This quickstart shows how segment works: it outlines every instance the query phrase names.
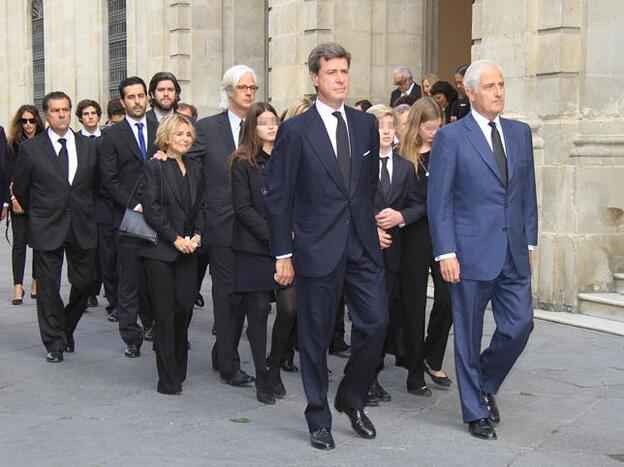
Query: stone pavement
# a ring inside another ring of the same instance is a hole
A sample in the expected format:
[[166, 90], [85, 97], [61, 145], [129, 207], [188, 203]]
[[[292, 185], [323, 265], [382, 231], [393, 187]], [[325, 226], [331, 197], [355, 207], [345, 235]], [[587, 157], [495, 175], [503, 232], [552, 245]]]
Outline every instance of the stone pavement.
[[[204, 465], [405, 465], [624, 466], [624, 338], [537, 320], [529, 345], [499, 394], [502, 422], [497, 429], [498, 441], [482, 441], [470, 437], [461, 421], [456, 385], [447, 391], [432, 386], [433, 397], [426, 400], [412, 396], [405, 391], [405, 371], [389, 364], [380, 381], [393, 394], [393, 401], [367, 410], [378, 430], [377, 440], [369, 441], [354, 437], [346, 417], [335, 414], [333, 432], [338, 447], [329, 453], [310, 448], [303, 413], [305, 400], [299, 375], [283, 374], [288, 396], [272, 407], [256, 402], [254, 388], [238, 389], [224, 385], [210, 367], [209, 351], [213, 342], [210, 308], [196, 309], [190, 333], [189, 377], [180, 398], [157, 394], [155, 359], [149, 347], [144, 345], [141, 359], [127, 359], [115, 325], [106, 321], [103, 307], [93, 308], [81, 319], [76, 334], [76, 354], [67, 354], [63, 364], [48, 364], [40, 341], [33, 300], [26, 298], [24, 306], [11, 306], [10, 250], [2, 241], [0, 256], [5, 259], [0, 272], [0, 466], [79, 465], [151, 466]], [[329, 363], [333, 373], [330, 389], [332, 398], [345, 360], [330, 356]], [[253, 373], [248, 343], [243, 339], [241, 349], [244, 369]], [[453, 376], [451, 341], [444, 367]], [[490, 316], [487, 321], [487, 336], [491, 333], [493, 322]], [[209, 283], [205, 284], [203, 294], [209, 297]], [[244, 417], [249, 423], [233, 422]]]

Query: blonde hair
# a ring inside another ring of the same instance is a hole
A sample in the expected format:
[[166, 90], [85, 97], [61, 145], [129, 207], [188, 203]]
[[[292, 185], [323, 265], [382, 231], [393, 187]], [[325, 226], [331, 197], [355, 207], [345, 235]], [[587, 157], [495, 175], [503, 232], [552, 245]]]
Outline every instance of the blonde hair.
[[379, 120], [387, 116], [392, 116], [395, 127], [398, 125], [398, 117], [395, 111], [390, 107], [386, 105], [382, 104], [378, 104], [369, 108], [366, 112], [371, 114], [375, 116]]
[[282, 121], [300, 114], [308, 110], [312, 105], [312, 100], [307, 97], [303, 97], [289, 105], [287, 109], [283, 114], [281, 119]]
[[190, 120], [182, 114], [175, 113], [162, 119], [158, 127], [155, 142], [159, 149], [166, 152], [170, 139], [174, 132], [182, 125], [188, 125], [191, 133], [191, 139], [194, 143], [196, 136], [195, 130]]
[[402, 156], [413, 163], [415, 167], [418, 167], [420, 159], [420, 150], [424, 143], [420, 135], [420, 125], [426, 122], [440, 119], [443, 124], [444, 120], [442, 111], [436, 101], [430, 97], [424, 97], [417, 100], [409, 112], [403, 133], [401, 137], [398, 150]]
[[430, 88], [437, 82], [439, 81], [439, 77], [435, 74], [427, 74], [422, 77], [421, 84], [424, 93], [424, 80], [428, 81], [429, 87]]

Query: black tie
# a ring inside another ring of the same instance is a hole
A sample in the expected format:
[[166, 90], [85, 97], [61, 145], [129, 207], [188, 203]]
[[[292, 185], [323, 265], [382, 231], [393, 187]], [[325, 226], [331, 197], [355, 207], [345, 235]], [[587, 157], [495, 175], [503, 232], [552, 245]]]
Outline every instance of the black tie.
[[61, 144], [61, 148], [58, 154], [58, 160], [63, 170], [66, 180], [69, 181], [69, 160], [68, 153], [66, 145], [67, 140], [64, 138], [59, 138], [58, 142]]
[[491, 132], [492, 148], [505, 188], [507, 188], [508, 181], [507, 176], [507, 160], [501, 138], [494, 121], [491, 121], [487, 124], [492, 128]]
[[380, 185], [381, 191], [385, 199], [386, 199], [387, 201], [391, 186], [391, 182], [389, 173], [387, 165], [388, 163], [389, 157], [380, 158], [382, 163], [380, 181]]
[[350, 150], [348, 134], [346, 124], [342, 116], [341, 112], [337, 111], [332, 113], [337, 119], [336, 142], [337, 158], [346, 188], [349, 190], [350, 172]]
[[238, 144], [239, 142], [239, 145], [242, 140], [244, 129], [244, 119], [241, 119], [240, 125], [239, 128], [239, 133]]
[[94, 135], [91, 135], [88, 137], [92, 139], [95, 138], [97, 137]]

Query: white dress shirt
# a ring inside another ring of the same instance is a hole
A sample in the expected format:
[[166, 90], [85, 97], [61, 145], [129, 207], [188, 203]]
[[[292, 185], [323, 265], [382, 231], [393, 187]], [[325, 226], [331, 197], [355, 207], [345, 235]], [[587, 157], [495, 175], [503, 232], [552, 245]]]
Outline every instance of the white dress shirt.
[[95, 132], [91, 133], [83, 127], [82, 127], [79, 133], [86, 137], [92, 137], [90, 136], [100, 137], [101, 135], [101, 129], [98, 127]]
[[153, 109], [155, 115], [158, 123], [159, 122], [160, 123], [163, 118], [167, 116], [171, 115], [174, 113], [173, 109], [167, 113], [165, 114], [161, 112], [158, 108], [154, 106]]
[[139, 120], [135, 119], [127, 114], [126, 118], [132, 129], [138, 147], [140, 148], [139, 138], [138, 133], [138, 127], [135, 125], [138, 123], [143, 123], [142, 131], [146, 149], [149, 147], [149, 144], [147, 128], [147, 120], [145, 115]]
[[232, 133], [236, 149], [238, 149], [241, 127], [241, 123], [242, 119], [237, 115], [230, 110], [228, 110], [227, 113]]
[[405, 91], [401, 93], [401, 96], [411, 95], [411, 93], [415, 85], [415, 81], [414, 83], [413, 81], [409, 88]]
[[382, 159], [386, 158], [388, 159], [387, 164], [387, 168], [389, 175], [390, 180], [392, 183], [393, 168], [392, 149], [390, 149], [390, 151], [386, 154], [381, 154], [380, 152], [379, 159], [380, 157], [379, 168], [379, 177], [381, 181], [381, 176], [383, 165]]
[[66, 146], [68, 154], [68, 181], [71, 186], [77, 170], [78, 163], [77, 158], [77, 152], [75, 140], [75, 136], [72, 130], [68, 129], [65, 135], [60, 136], [49, 127], [47, 131], [57, 157], [62, 148], [62, 144], [58, 141], [61, 137], [66, 139]]
[[348, 124], [344, 106], [344, 102], [339, 109], [335, 109], [322, 102], [317, 97], [315, 105], [318, 112], [326, 128], [335, 156], [337, 157], [337, 153], [336, 134], [338, 122], [337, 118], [333, 114], [333, 112], [338, 111], [341, 113], [347, 129], [347, 135], [349, 135], [348, 128]]

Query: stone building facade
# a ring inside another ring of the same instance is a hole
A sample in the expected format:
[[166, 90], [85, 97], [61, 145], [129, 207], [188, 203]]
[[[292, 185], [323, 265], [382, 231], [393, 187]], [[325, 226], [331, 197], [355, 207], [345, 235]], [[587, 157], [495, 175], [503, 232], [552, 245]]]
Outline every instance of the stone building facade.
[[[305, 63], [309, 50], [321, 41], [336, 40], [353, 53], [351, 101], [366, 97], [375, 102], [386, 102], [392, 87], [391, 69], [401, 64], [410, 67], [416, 77], [434, 71], [448, 78], [453, 72], [440, 68], [449, 61], [443, 57], [464, 47], [475, 59], [488, 57], [500, 63], [505, 73], [507, 92], [506, 116], [527, 121], [533, 129], [540, 211], [540, 241], [534, 264], [534, 295], [540, 306], [559, 311], [578, 311], [578, 292], [609, 292], [617, 286], [613, 274], [624, 271], [624, 92], [624, 55], [619, 50], [624, 42], [624, 30], [619, 23], [624, 14], [624, 2], [616, 0], [116, 0], [124, 3], [126, 22], [126, 73], [146, 78], [161, 70], [173, 71], [182, 83], [182, 100], [196, 104], [202, 117], [218, 111], [218, 87], [223, 71], [235, 63], [247, 63], [257, 71], [260, 82], [259, 99], [268, 99], [280, 110], [302, 95], [312, 92]], [[44, 79], [45, 90], [63, 89], [76, 100], [92, 97], [105, 105], [109, 96], [109, 0], [37, 0], [43, 5]], [[22, 103], [33, 102], [33, 0], [0, 0], [0, 122], [6, 126], [13, 111]]]

